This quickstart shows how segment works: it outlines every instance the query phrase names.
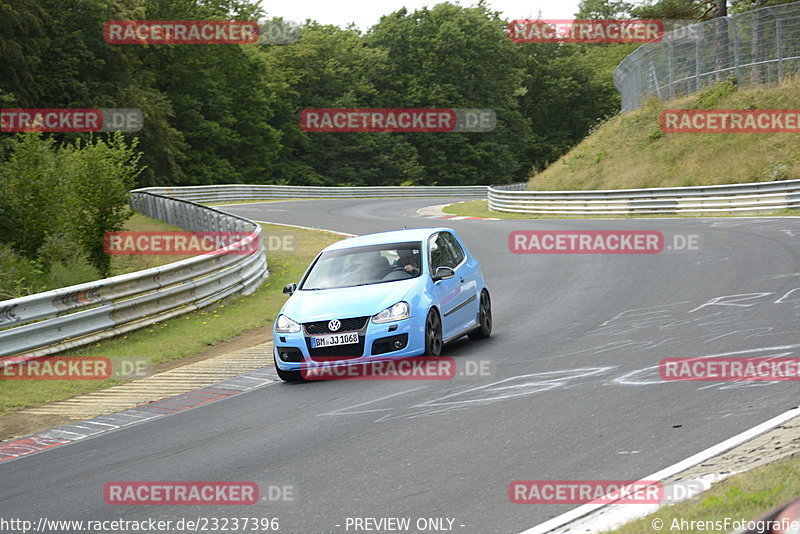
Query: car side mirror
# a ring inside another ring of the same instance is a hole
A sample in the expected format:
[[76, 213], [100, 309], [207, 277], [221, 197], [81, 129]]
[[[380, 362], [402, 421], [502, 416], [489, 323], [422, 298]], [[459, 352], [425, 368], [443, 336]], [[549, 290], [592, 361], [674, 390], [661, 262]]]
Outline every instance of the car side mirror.
[[439, 266], [441, 267], [437, 267], [433, 277], [433, 281], [437, 282], [440, 280], [448, 279], [454, 277], [455, 273], [453, 269], [449, 267], [443, 266]]
[[296, 291], [297, 287], [298, 286], [294, 283], [286, 285], [283, 289], [283, 293], [286, 294], [291, 295]]

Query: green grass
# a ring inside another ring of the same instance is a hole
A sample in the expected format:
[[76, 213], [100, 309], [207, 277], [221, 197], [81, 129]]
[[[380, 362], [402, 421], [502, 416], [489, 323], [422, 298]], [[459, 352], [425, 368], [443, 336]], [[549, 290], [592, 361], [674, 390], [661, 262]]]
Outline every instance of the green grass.
[[657, 119], [663, 109], [800, 109], [800, 78], [793, 78], [776, 87], [739, 90], [729, 82], [709, 88], [696, 95], [665, 103], [652, 100], [638, 110], [616, 116], [600, 126], [567, 154], [530, 178], [529, 190], [576, 190], [669, 187], [753, 182], [800, 178], [800, 146], [797, 133], [772, 134], [768, 133], [662, 133]]
[[[267, 234], [294, 235], [295, 250], [290, 252], [271, 252], [268, 256], [270, 276], [254, 294], [245, 297], [237, 296], [199, 311], [175, 318], [129, 334], [103, 341], [89, 347], [60, 354], [67, 356], [89, 356], [108, 357], [113, 360], [123, 358], [145, 359], [153, 366], [191, 356], [201, 352], [216, 344], [226, 341], [247, 330], [270, 325], [286, 299], [281, 290], [286, 284], [297, 282], [310, 262], [320, 249], [342, 238], [328, 233], [266, 224], [262, 226]], [[119, 380], [101, 381], [0, 381], [0, 414], [40, 405], [119, 384]]]
[[[679, 504], [664, 507], [647, 517], [633, 521], [611, 532], [618, 534], [652, 534], [657, 531], [653, 528], [653, 520], [657, 518], [662, 520], [664, 525], [661, 533], [678, 532], [682, 534], [707, 533], [709, 529], [669, 529], [675, 520], [697, 521], [724, 520], [726, 517], [736, 521], [742, 520], [746, 521], [755, 519], [771, 509], [799, 496], [797, 482], [800, 478], [800, 456], [793, 456], [728, 478], [713, 486], [710, 490]], [[710, 530], [714, 532], [724, 532], [724, 530]]]
[[[163, 265], [184, 259], [188, 256], [146, 255], [111, 255], [111, 276], [129, 273]], [[181, 228], [145, 216], [136, 212], [128, 219], [122, 231], [182, 231]]]
[[[444, 213], [461, 216], [508, 219], [588, 219], [607, 218], [630, 219], [676, 217], [687, 218], [710, 217], [736, 217], [749, 216], [750, 214], [739, 215], [722, 213], [718, 214], [689, 215], [673, 214], [660, 214], [646, 215], [642, 214], [632, 215], [559, 215], [535, 214], [523, 214], [499, 212], [488, 210], [488, 200], [477, 200], [452, 204], [443, 208]], [[800, 216], [800, 209], [785, 209], [759, 216]]]
[[462, 216], [490, 218], [513, 219], [525, 219], [538, 218], [534, 215], [498, 212], [489, 210], [487, 200], [477, 200], [473, 201], [460, 202], [446, 206], [441, 210], [448, 214]]

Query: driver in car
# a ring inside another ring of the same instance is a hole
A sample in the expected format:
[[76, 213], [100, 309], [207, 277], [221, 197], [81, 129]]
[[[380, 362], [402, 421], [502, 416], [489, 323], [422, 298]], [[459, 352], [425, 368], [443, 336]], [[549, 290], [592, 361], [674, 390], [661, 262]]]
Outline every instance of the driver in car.
[[401, 267], [406, 272], [413, 275], [419, 274], [419, 268], [413, 251], [408, 249], [401, 249], [397, 251], [399, 256], [396, 262], [396, 267]]

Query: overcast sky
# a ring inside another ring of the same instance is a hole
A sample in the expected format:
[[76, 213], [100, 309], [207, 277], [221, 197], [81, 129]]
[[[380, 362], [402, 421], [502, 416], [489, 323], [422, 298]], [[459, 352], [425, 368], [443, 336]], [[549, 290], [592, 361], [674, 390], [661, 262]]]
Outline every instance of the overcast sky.
[[[410, 11], [426, 6], [431, 7], [442, 1], [432, 0], [274, 0], [262, 0], [262, 4], [266, 10], [268, 15], [282, 17], [286, 20], [300, 23], [309, 18], [324, 24], [333, 24], [344, 28], [352, 21], [364, 31], [379, 21], [380, 17], [405, 7]], [[571, 19], [577, 10], [578, 0], [488, 0], [491, 9], [502, 12], [507, 19], [536, 17], [541, 13], [542, 18], [551, 19]], [[465, 0], [460, 2], [451, 2], [469, 7], [475, 3], [471, 0]]]

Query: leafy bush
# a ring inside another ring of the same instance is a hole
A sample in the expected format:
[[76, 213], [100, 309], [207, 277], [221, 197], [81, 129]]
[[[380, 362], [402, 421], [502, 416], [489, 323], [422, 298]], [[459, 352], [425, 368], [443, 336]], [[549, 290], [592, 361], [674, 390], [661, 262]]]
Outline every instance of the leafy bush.
[[107, 138], [58, 144], [51, 138], [38, 133], [19, 134], [10, 142], [11, 152], [6, 162], [0, 163], [0, 244], [4, 244], [3, 251], [4, 270], [0, 288], [6, 298], [25, 294], [37, 289], [61, 287], [108, 276], [111, 262], [103, 249], [103, 237], [107, 232], [120, 230], [130, 213], [126, 208], [129, 190], [134, 186], [136, 177], [141, 171], [138, 166], [139, 156], [135, 151], [136, 143], [127, 144], [121, 134], [117, 133]]
[[18, 254], [8, 244], [0, 244], [0, 300], [9, 299], [34, 293], [44, 290], [45, 285], [43, 269], [39, 263], [27, 259]]
[[100, 271], [89, 261], [86, 253], [77, 242], [73, 241], [67, 236], [54, 234], [47, 236], [44, 243], [39, 250], [40, 261], [46, 269], [47, 274], [44, 280], [45, 290], [60, 288], [96, 280], [102, 278]]

